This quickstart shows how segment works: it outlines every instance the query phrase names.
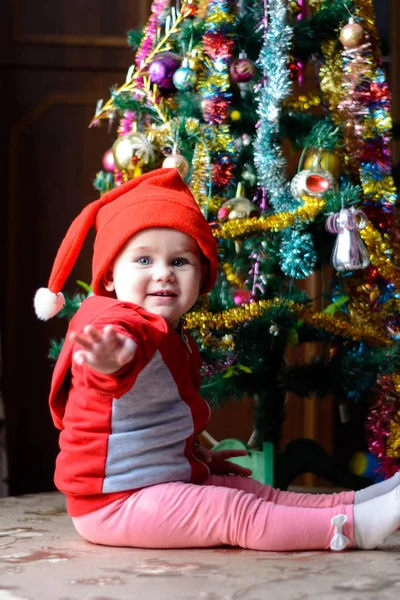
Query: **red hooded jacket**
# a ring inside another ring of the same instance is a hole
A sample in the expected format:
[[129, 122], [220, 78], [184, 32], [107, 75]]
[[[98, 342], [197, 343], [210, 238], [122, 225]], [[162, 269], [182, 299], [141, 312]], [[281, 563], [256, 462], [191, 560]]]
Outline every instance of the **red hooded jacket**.
[[[66, 495], [69, 514], [74, 517], [87, 513], [143, 487], [171, 481], [204, 482], [209, 476], [209, 468], [195, 456], [195, 438], [205, 429], [210, 413], [208, 405], [200, 395], [200, 358], [196, 344], [189, 335], [169, 327], [163, 318], [148, 312], [133, 304], [99, 296], [92, 296], [84, 301], [70, 323], [67, 336], [54, 370], [49, 401], [54, 425], [60, 429], [60, 452], [56, 461], [55, 484]], [[105, 376], [84, 364], [78, 365], [72, 361], [73, 353], [79, 348], [67, 338], [71, 331], [81, 332], [87, 324], [92, 324], [100, 330], [112, 323], [118, 332], [131, 337], [138, 345], [134, 360], [115, 374]]]

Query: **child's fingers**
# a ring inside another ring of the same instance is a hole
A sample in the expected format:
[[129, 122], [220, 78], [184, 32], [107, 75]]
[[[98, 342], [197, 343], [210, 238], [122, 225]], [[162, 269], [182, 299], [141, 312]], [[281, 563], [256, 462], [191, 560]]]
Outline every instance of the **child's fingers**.
[[85, 335], [72, 332], [69, 337], [70, 337], [70, 340], [76, 343], [83, 348], [88, 351], [91, 351], [93, 347], [93, 341]]
[[252, 474], [252, 470], [250, 469], [234, 463], [227, 461], [226, 465], [227, 465], [228, 469], [226, 470], [231, 473], [241, 475], [245, 475], [247, 476]]
[[114, 337], [117, 338], [117, 334], [113, 325], [106, 325], [103, 330], [104, 334], [106, 334], [107, 337], [112, 338]]
[[114, 329], [113, 326], [106, 326], [103, 331], [103, 341], [109, 351], [113, 351], [118, 349], [123, 345], [123, 341], [125, 338], [125, 336], [119, 336]]
[[217, 453], [222, 457], [222, 458], [227, 459], [235, 457], [245, 456], [249, 455], [247, 450], [237, 450], [231, 449], [233, 450], [222, 450]]
[[81, 350], [77, 350], [73, 355], [73, 359], [76, 364], [81, 365], [86, 362], [87, 363], [88, 362], [87, 358], [87, 354], [86, 351]]
[[83, 330], [83, 331], [93, 342], [94, 343], [101, 343], [101, 342], [103, 338], [103, 334], [92, 325], [87, 325]]
[[117, 358], [118, 362], [121, 366], [131, 361], [134, 357], [137, 345], [133, 340], [124, 336], [119, 336], [124, 339], [118, 339], [123, 344]]

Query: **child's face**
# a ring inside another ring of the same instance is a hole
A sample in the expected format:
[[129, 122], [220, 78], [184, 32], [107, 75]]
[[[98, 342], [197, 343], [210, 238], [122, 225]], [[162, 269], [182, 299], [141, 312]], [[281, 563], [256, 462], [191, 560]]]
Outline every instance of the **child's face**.
[[134, 235], [123, 247], [104, 277], [105, 288], [109, 291], [115, 290], [116, 296], [119, 300], [131, 302], [140, 306], [149, 312], [163, 317], [171, 327], [176, 328], [182, 315], [193, 306], [198, 296], [202, 282], [205, 268], [201, 261], [201, 254], [196, 242], [193, 238], [178, 230], [166, 228], [149, 228]]

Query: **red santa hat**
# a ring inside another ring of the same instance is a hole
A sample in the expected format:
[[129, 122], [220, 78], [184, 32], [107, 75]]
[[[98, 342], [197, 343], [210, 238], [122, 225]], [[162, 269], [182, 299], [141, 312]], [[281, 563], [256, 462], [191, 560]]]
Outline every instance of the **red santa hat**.
[[175, 169], [158, 169], [131, 180], [103, 195], [100, 199], [87, 205], [71, 225], [62, 242], [55, 259], [47, 288], [40, 288], [35, 295], [34, 305], [37, 316], [44, 321], [52, 317], [65, 305], [64, 297], [61, 291], [77, 259], [90, 227], [95, 226], [97, 232], [94, 245], [92, 268], [92, 290], [96, 295], [113, 296], [104, 288], [102, 280], [107, 268], [130, 237], [142, 230], [154, 227], [166, 227], [181, 231], [194, 238], [207, 261], [207, 269], [200, 293], [205, 294], [214, 286], [217, 274], [217, 247], [209, 225], [200, 210], [191, 192]]

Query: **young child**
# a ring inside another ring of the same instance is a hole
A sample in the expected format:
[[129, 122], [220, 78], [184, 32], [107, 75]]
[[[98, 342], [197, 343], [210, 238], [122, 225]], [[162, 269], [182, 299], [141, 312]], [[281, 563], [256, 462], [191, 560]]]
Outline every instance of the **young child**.
[[97, 232], [94, 246], [92, 280], [93, 295], [85, 300], [70, 323], [67, 337], [53, 373], [49, 407], [56, 427], [60, 429], [60, 452], [56, 462], [55, 484], [66, 495], [68, 511], [78, 532], [90, 542], [107, 545], [155, 548], [205, 547], [227, 545], [266, 551], [360, 548], [374, 548], [400, 525], [400, 472], [388, 480], [361, 491], [318, 495], [293, 493], [271, 488], [248, 477], [250, 471], [226, 460], [244, 453], [240, 451], [213, 452], [199, 447], [196, 437], [207, 427], [209, 408], [200, 395], [199, 354], [193, 339], [186, 333], [182, 317], [199, 295], [211, 291], [217, 275], [217, 251], [213, 235], [187, 186], [174, 169], [160, 169], [143, 175], [111, 191], [85, 208], [72, 224], [57, 254], [47, 289], [40, 289], [35, 298], [36, 312], [41, 319], [51, 318], [63, 305], [62, 288], [76, 260], [88, 230], [95, 224]]

